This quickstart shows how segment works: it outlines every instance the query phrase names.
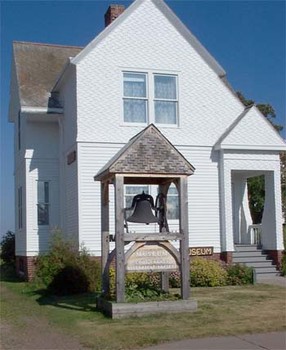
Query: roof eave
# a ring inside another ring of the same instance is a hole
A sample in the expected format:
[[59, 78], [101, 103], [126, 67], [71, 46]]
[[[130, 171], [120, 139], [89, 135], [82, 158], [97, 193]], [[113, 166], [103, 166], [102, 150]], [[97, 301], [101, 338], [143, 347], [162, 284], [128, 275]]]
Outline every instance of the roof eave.
[[215, 150], [237, 150], [258, 151], [286, 151], [286, 144], [284, 145], [245, 145], [225, 144], [222, 144], [215, 146]]

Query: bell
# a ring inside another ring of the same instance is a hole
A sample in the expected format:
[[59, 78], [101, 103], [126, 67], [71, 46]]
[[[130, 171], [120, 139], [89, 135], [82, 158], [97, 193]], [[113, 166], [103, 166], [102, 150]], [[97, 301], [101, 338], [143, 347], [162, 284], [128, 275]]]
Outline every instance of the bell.
[[157, 217], [153, 215], [152, 208], [154, 208], [154, 205], [152, 196], [148, 195], [143, 192], [143, 193], [134, 197], [132, 202], [132, 206], [131, 208], [135, 207], [135, 208], [132, 214], [126, 221], [130, 222], [141, 223], [149, 224], [150, 223], [158, 223], [158, 219]]

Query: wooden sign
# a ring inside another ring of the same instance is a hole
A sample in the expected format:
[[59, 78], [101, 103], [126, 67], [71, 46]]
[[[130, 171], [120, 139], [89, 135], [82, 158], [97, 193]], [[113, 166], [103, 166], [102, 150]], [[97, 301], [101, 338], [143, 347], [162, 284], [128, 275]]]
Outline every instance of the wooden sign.
[[138, 249], [128, 258], [126, 266], [126, 270], [130, 272], [150, 272], [173, 271], [178, 271], [178, 266], [175, 259], [166, 249], [161, 246], [153, 244], [155, 245], [146, 245]]
[[73, 151], [69, 153], [67, 157], [67, 164], [69, 165], [76, 161], [76, 151]]
[[213, 255], [213, 247], [192, 247], [194, 248], [189, 248], [189, 254], [192, 256], [209, 256]]

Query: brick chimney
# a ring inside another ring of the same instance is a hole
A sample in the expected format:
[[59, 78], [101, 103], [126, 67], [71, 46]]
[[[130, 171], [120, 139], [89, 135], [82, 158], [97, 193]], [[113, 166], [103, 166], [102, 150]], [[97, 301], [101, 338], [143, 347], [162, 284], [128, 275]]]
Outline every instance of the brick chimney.
[[123, 5], [115, 4], [111, 4], [108, 9], [104, 16], [105, 18], [105, 27], [106, 27], [112, 22], [121, 14], [124, 12], [125, 8], [125, 6]]

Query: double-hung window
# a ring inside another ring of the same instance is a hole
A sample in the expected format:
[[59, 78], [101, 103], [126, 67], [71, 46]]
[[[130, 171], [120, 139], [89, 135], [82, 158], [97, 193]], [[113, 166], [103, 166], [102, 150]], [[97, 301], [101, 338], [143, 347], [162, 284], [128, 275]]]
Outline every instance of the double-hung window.
[[177, 80], [176, 76], [172, 75], [164, 75], [154, 74], [154, 109], [155, 123], [162, 124], [177, 124], [177, 106], [178, 102], [177, 97]]
[[37, 206], [38, 210], [38, 225], [40, 226], [45, 225], [49, 225], [49, 204], [50, 206], [49, 199], [49, 182], [47, 181], [38, 181], [38, 202]]
[[123, 72], [123, 107], [124, 123], [140, 123], [145, 124], [152, 123], [168, 125], [178, 125], [178, 88], [177, 75], [166, 74], [162, 74], [151, 72], [146, 73], [134, 72]]
[[146, 123], [148, 118], [147, 113], [148, 109], [147, 104], [147, 78], [146, 74], [142, 73], [135, 73], [127, 72], [123, 74], [123, 84], [124, 122], [142, 123]]

